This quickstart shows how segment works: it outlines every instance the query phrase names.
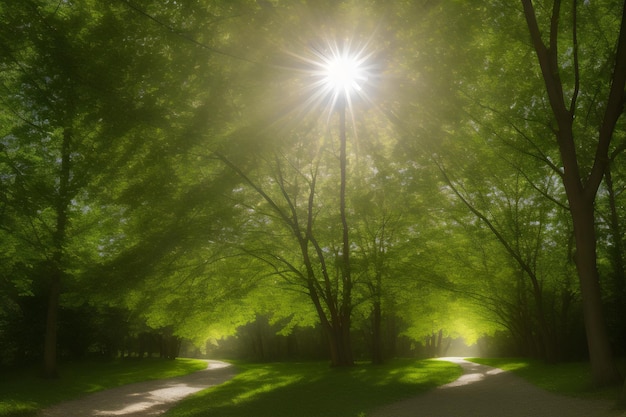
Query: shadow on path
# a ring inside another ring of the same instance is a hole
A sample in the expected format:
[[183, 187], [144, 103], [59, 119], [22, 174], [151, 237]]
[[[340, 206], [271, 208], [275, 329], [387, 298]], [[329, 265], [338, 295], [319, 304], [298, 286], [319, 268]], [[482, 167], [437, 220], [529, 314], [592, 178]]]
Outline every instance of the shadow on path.
[[459, 364], [465, 373], [457, 380], [415, 397], [377, 409], [367, 417], [454, 417], [458, 416], [471, 417], [611, 417], [624, 416], [623, 412], [615, 411], [611, 401], [588, 400], [557, 395], [538, 388], [511, 373], [495, 368], [466, 361], [460, 358], [444, 358], [444, 360]]
[[41, 414], [42, 417], [68, 417], [139, 416], [155, 416], [163, 413], [184, 397], [209, 387], [223, 383], [234, 376], [234, 368], [229, 364], [224, 362], [210, 360], [207, 369], [189, 374], [184, 376], [167, 379], [141, 382], [101, 391], [76, 400], [64, 402], [43, 410]]

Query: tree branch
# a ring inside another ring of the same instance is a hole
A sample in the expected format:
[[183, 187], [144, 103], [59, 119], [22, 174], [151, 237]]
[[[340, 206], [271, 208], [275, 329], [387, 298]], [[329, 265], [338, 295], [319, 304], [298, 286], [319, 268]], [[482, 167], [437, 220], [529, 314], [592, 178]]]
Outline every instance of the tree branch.
[[570, 107], [570, 113], [575, 114], [577, 98], [579, 93], [580, 85], [579, 51], [578, 45], [577, 26], [577, 0], [572, 0], [572, 20], [573, 26], [572, 31], [573, 53], [573, 62], [575, 82], [574, 87], [574, 91], [571, 98]]
[[546, 47], [541, 38], [541, 32], [537, 21], [534, 7], [531, 0], [521, 0], [523, 7], [532, 42], [537, 55], [548, 95], [549, 102], [559, 124], [571, 122], [571, 115], [565, 106], [564, 101], [562, 84], [559, 75], [557, 63], [557, 43], [558, 15], [560, 7], [560, 1], [555, 1], [551, 21], [550, 48]]
[[599, 130], [599, 139], [593, 166], [590, 174], [585, 185], [585, 193], [588, 198], [595, 194], [602, 180], [606, 167], [609, 162], [608, 152], [610, 143], [618, 120], [623, 113], [625, 101], [626, 73], [626, 2], [623, 3], [622, 17], [619, 36], [615, 56], [615, 62], [607, 104], [602, 124]]

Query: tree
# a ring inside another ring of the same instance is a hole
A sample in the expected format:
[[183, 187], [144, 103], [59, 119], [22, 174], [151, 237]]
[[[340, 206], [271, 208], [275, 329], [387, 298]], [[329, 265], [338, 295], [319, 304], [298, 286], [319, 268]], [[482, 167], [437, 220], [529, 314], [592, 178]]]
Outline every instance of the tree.
[[[98, 300], [97, 288], [112, 293], [111, 284], [143, 279], [123, 261], [140, 252], [132, 266], [153, 267], [155, 262], [146, 256], [174, 250], [183, 238], [185, 220], [174, 216], [192, 216], [197, 207], [230, 183], [217, 172], [198, 177], [199, 158], [192, 152], [212, 133], [221, 128], [220, 119], [230, 107], [218, 99], [225, 91], [219, 75], [221, 68], [206, 58], [215, 51], [189, 37], [197, 36], [208, 42], [211, 22], [204, 18], [184, 34], [167, 27], [178, 24], [188, 10], [177, 4], [158, 8], [159, 16], [151, 16], [153, 6], [146, 4], [143, 10], [130, 3], [104, 4], [89, 1], [77, 4], [27, 0], [21, 3], [3, 2], [0, 9], [5, 24], [0, 34], [3, 97], [1, 116], [11, 127], [2, 131], [2, 160], [3, 206], [2, 231], [11, 252], [19, 250], [13, 264], [22, 277], [7, 284], [17, 296], [47, 293], [48, 305], [45, 348], [45, 375], [56, 375], [58, 313], [63, 291], [76, 290], [73, 298], [77, 303]], [[198, 5], [198, 17], [233, 12], [228, 5], [222, 12], [217, 5]], [[117, 279], [98, 282], [87, 294], [82, 286], [104, 277]], [[148, 208], [150, 202], [162, 202], [166, 195], [169, 203]], [[126, 271], [114, 270], [115, 265], [124, 265]]]
[[93, 144], [83, 128], [94, 129], [92, 121], [82, 117], [81, 99], [86, 98], [86, 91], [77, 79], [78, 68], [77, 61], [85, 56], [70, 37], [85, 22], [86, 14], [78, 12], [69, 19], [64, 10], [52, 10], [46, 5], [28, 1], [18, 5], [4, 6], [2, 10], [10, 28], [22, 28], [20, 40], [11, 32], [2, 33], [3, 64], [9, 72], [4, 78], [7, 91], [3, 105], [12, 116], [13, 128], [4, 138], [4, 160], [10, 170], [8, 175], [11, 191], [8, 195], [11, 221], [4, 223], [4, 230], [15, 238], [24, 240], [31, 247], [29, 253], [35, 257], [24, 261], [41, 265], [34, 269], [43, 275], [41, 285], [47, 295], [47, 306], [44, 357], [44, 372], [49, 378], [56, 375], [58, 309], [62, 283], [69, 277], [67, 249], [71, 229], [70, 220], [77, 207], [84, 178], [80, 171], [83, 167], [80, 155]]
[[[602, 300], [597, 264], [595, 220], [594, 204], [598, 190], [609, 163], [609, 151], [616, 127], [624, 108], [626, 77], [626, 3], [622, 4], [619, 33], [614, 51], [607, 63], [612, 69], [608, 83], [608, 89], [603, 91], [606, 95], [602, 118], [593, 139], [594, 146], [588, 146], [587, 150], [593, 152], [593, 163], [584, 166], [579, 154], [581, 150], [577, 140], [579, 134], [574, 127], [576, 116], [580, 109], [579, 96], [586, 86], [580, 84], [581, 58], [579, 54], [588, 50], [579, 45], [579, 7], [592, 7], [588, 5], [579, 6], [575, 1], [569, 12], [562, 11], [560, 0], [553, 1], [549, 19], [548, 39], [543, 38], [535, 7], [530, 0], [521, 0], [533, 47], [536, 52], [551, 109], [554, 117], [554, 136], [558, 145], [563, 169], [561, 176], [566, 193], [572, 218], [576, 245], [576, 262], [582, 294], [588, 345], [594, 380], [599, 386], [615, 382], [619, 377], [613, 361], [612, 354], [603, 313]], [[562, 36], [560, 23], [563, 13], [570, 19], [568, 27], [572, 41], [572, 59], [565, 59], [559, 50], [559, 40]], [[573, 83], [566, 86], [564, 80], [571, 80], [571, 76], [565, 77], [564, 62], [568, 62], [573, 73]]]
[[[256, 160], [243, 159], [233, 148], [219, 154], [226, 165], [230, 166], [257, 195], [263, 204], [240, 201], [250, 207], [252, 212], [265, 217], [263, 221], [249, 222], [246, 226], [267, 228], [268, 223], [281, 232], [275, 240], [285, 241], [285, 236], [289, 237], [289, 246], [249, 241], [246, 251], [264, 261], [288, 283], [301, 288], [310, 298], [328, 338], [332, 364], [336, 366], [352, 365], [353, 361], [351, 342], [351, 317], [354, 309], [355, 269], [351, 265], [350, 254], [353, 250], [354, 238], [348, 235], [348, 225], [354, 221], [356, 208], [350, 206], [351, 190], [343, 188], [347, 181], [340, 180], [340, 189], [335, 188], [336, 177], [348, 178], [348, 184], [357, 178], [357, 168], [353, 167], [357, 146], [354, 135], [346, 141], [346, 111], [335, 111], [339, 108], [347, 111], [347, 100], [335, 106], [331, 99], [312, 89], [316, 82], [297, 76], [314, 73], [314, 69], [302, 69], [310, 57], [299, 55], [302, 48], [310, 51], [316, 48], [332, 47], [346, 34], [339, 28], [328, 28], [328, 22], [319, 22], [327, 31], [298, 28], [297, 37], [281, 39], [288, 54], [281, 50], [279, 59], [273, 53], [274, 62], [289, 63], [289, 67], [271, 74], [263, 73], [275, 91], [265, 91], [257, 100], [257, 104], [248, 107], [248, 114], [256, 114], [232, 138], [238, 146], [255, 141]], [[314, 17], [323, 10], [327, 19], [349, 24], [347, 5], [311, 5], [296, 8], [306, 17]], [[275, 13], [294, 13], [294, 9], [283, 5]], [[338, 121], [340, 128], [338, 133], [331, 133], [329, 126], [334, 126]], [[287, 24], [284, 30], [288, 37], [294, 28]], [[339, 202], [339, 224], [334, 210]], [[334, 231], [341, 229], [342, 233], [339, 241]], [[334, 165], [339, 154], [339, 173]], [[259, 116], [259, 103], [265, 107]], [[302, 91], [312, 94], [306, 98]]]
[[[561, 360], [563, 356], [569, 309], [573, 297], [568, 266], [570, 254], [561, 243], [567, 240], [567, 222], [563, 220], [562, 209], [545, 197], [554, 193], [554, 178], [547, 177], [541, 187], [516, 172], [507, 178], [503, 171], [490, 179], [482, 178], [473, 170], [472, 180], [461, 184], [453, 183], [443, 166], [441, 172], [452, 191], [494, 237], [508, 259], [504, 264], [510, 264], [510, 287], [518, 290], [507, 299], [501, 299], [502, 305], [494, 307], [518, 341], [519, 346], [526, 346], [526, 354], [540, 357], [550, 362]], [[467, 183], [482, 183], [478, 190]], [[507, 304], [514, 307], [508, 311], [504, 308]], [[558, 233], [564, 229], [564, 234]]]
[[268, 264], [275, 273], [293, 285], [301, 288], [311, 299], [328, 340], [331, 361], [334, 366], [350, 366], [353, 362], [350, 338], [352, 302], [351, 290], [339, 279], [338, 244], [332, 230], [338, 230], [330, 210], [321, 211], [321, 207], [333, 207], [332, 203], [318, 202], [329, 198], [329, 194], [319, 189], [329, 187], [333, 176], [321, 169], [324, 165], [320, 158], [325, 148], [319, 146], [323, 139], [303, 135], [294, 145], [302, 151], [292, 153], [296, 156], [290, 159], [284, 154], [276, 154], [267, 161], [267, 165], [253, 175], [244, 171], [241, 164], [236, 164], [224, 156], [220, 156], [224, 163], [238, 173], [243, 180], [261, 199], [263, 205], [253, 204], [249, 201], [241, 201], [245, 206], [256, 207], [248, 215], [257, 212], [262, 217], [254, 222], [247, 221], [249, 227], [260, 226], [265, 229], [275, 227], [278, 234], [267, 234], [273, 240], [284, 243], [277, 246], [266, 241], [259, 241], [259, 235], [255, 233], [255, 241], [250, 241], [245, 251]]

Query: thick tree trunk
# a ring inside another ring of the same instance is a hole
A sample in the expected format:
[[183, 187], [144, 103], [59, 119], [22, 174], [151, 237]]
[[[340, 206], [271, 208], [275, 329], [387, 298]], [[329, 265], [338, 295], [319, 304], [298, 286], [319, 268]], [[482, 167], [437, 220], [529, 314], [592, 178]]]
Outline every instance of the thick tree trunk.
[[[312, 278], [311, 278], [308, 285], [309, 295], [316, 309], [320, 322], [328, 343], [331, 362], [331, 366], [335, 367], [350, 366], [354, 364], [351, 347], [350, 338], [350, 331], [351, 325], [350, 320], [350, 316], [345, 317], [340, 313], [344, 311], [343, 309], [338, 310], [329, 306], [331, 310], [330, 319], [327, 315], [322, 305]], [[310, 260], [306, 256], [305, 261]]]
[[327, 322], [323, 327], [327, 339], [332, 367], [345, 367], [354, 365], [354, 362], [351, 347], [349, 334], [345, 335], [345, 330], [339, 326], [332, 326]]
[[596, 238], [593, 203], [584, 201], [580, 199], [570, 199], [570, 206], [572, 213], [576, 243], [576, 252], [575, 259], [581, 290], [585, 327], [587, 334], [587, 341], [592, 369], [593, 378], [597, 385], [609, 385], [619, 380], [619, 376], [614, 363], [602, 307], [602, 302], [596, 256]]

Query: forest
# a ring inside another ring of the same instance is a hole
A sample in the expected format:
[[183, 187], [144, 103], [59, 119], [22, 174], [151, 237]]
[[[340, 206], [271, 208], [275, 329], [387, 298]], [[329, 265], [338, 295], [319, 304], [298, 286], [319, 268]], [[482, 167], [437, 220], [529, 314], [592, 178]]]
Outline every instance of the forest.
[[[334, 366], [351, 366], [357, 359], [379, 363], [396, 356], [444, 356], [457, 345], [473, 345], [481, 354], [534, 357], [550, 362], [589, 359], [598, 386], [620, 381], [615, 360], [626, 355], [626, 122], [624, 115], [626, 73], [626, 4], [616, 0], [410, 0], [111, 0], [0, 0], [0, 368], [40, 363], [46, 376], [55, 376], [65, 360], [88, 357], [163, 356], [218, 354], [265, 360], [324, 358]], [[352, 66], [339, 75], [328, 75], [338, 61]]]

